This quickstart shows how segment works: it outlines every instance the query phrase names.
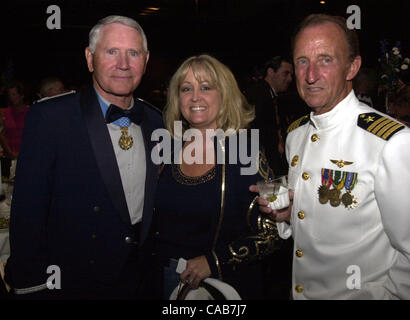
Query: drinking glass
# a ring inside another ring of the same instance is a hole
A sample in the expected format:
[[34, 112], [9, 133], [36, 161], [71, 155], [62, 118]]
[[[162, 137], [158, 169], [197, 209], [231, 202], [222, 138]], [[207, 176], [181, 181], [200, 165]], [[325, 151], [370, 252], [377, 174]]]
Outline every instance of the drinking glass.
[[289, 192], [288, 187], [287, 176], [282, 176], [277, 178], [259, 181], [257, 183], [259, 190], [259, 196], [269, 201], [269, 206], [273, 209], [277, 210], [282, 209], [289, 206], [290, 201], [289, 198]]

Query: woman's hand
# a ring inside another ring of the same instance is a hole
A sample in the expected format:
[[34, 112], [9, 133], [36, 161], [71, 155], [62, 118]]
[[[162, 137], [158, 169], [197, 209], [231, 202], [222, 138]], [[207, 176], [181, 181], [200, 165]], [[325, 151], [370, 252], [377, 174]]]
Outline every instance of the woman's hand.
[[181, 275], [181, 281], [190, 285], [190, 287], [194, 289], [198, 288], [200, 282], [211, 275], [211, 271], [205, 256], [200, 256], [189, 260], [187, 262], [186, 268]]

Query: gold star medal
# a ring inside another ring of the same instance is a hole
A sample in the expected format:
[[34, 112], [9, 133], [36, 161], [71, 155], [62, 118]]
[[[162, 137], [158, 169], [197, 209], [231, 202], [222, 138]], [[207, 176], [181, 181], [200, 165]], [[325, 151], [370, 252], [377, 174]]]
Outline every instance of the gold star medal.
[[133, 145], [133, 140], [132, 136], [129, 136], [128, 133], [128, 127], [120, 127], [121, 131], [121, 136], [118, 142], [119, 145], [121, 149], [125, 150], [129, 150]]

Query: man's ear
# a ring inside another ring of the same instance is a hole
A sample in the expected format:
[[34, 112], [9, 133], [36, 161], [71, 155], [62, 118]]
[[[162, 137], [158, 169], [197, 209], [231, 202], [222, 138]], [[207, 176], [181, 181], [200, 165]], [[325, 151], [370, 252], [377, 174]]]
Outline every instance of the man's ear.
[[349, 68], [348, 72], [346, 76], [346, 80], [349, 81], [353, 79], [357, 74], [361, 66], [361, 56], [356, 56], [349, 66]]
[[148, 50], [146, 53], [146, 57], [145, 60], [146, 58], [144, 69], [144, 73], [145, 73], [148, 62], [149, 61], [150, 53]]
[[94, 71], [93, 66], [93, 53], [92, 55], [91, 51], [89, 47], [86, 47], [85, 51], [85, 55], [89, 72], [93, 72]]

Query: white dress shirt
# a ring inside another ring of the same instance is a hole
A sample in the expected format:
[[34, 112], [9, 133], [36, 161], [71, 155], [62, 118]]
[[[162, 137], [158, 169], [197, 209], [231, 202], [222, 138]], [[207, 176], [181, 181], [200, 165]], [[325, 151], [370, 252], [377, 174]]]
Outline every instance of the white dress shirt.
[[128, 150], [121, 149], [118, 143], [121, 136], [120, 126], [110, 123], [108, 127], [117, 161], [120, 172], [123, 187], [132, 224], [140, 222], [142, 218], [144, 201], [145, 184], [146, 174], [146, 158], [144, 144], [141, 127], [133, 123], [128, 128], [128, 135], [132, 136], [133, 140], [133, 146]]
[[[143, 137], [141, 127], [133, 123], [128, 128], [128, 135], [133, 138], [133, 145], [130, 149], [126, 150], [121, 149], [118, 143], [121, 136], [121, 131], [120, 126], [115, 124], [117, 122], [114, 122], [107, 125], [111, 139], [120, 173], [123, 188], [126, 200], [131, 221], [132, 224], [136, 224], [142, 220], [144, 201], [145, 188], [146, 170], [146, 157]], [[99, 95], [96, 90], [104, 117], [110, 103]], [[129, 109], [134, 105], [134, 99], [132, 99]]]

